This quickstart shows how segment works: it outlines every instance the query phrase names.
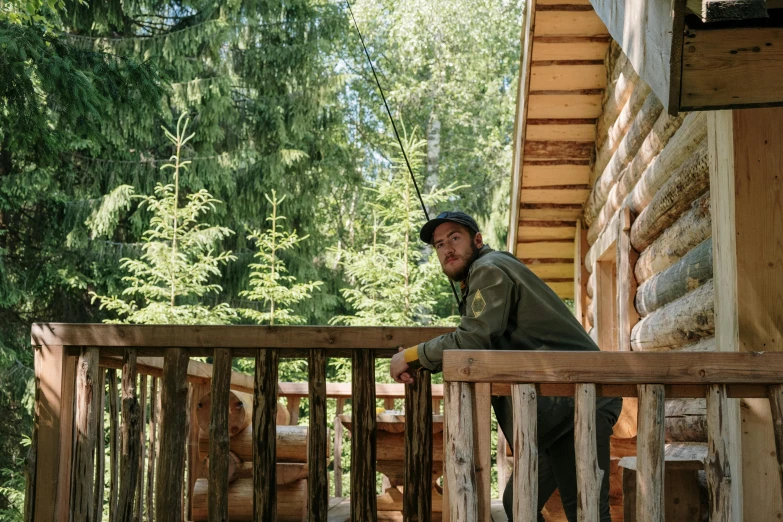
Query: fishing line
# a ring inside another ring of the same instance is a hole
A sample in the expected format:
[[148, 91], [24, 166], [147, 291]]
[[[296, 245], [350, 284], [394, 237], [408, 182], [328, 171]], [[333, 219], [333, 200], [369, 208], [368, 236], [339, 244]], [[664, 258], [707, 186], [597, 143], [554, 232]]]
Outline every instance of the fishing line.
[[[393, 117], [373, 63], [361, 32], [352, 10], [350, 0], [345, 0], [354, 25], [361, 42], [362, 47], [373, 74], [374, 79], [382, 99], [387, 114], [392, 125], [395, 136], [401, 150], [406, 165], [411, 178], [418, 198], [427, 221], [431, 219], [424, 203], [419, 187], [409, 161], [399, 134]], [[453, 281], [449, 279], [450, 285], [458, 305], [460, 304], [460, 299], [458, 295]]]

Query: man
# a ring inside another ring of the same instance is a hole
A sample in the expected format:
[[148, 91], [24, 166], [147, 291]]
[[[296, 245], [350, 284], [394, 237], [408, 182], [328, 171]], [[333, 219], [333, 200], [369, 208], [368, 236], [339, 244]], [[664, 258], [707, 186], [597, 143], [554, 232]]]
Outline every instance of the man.
[[[599, 349], [562, 301], [547, 285], [511, 254], [493, 250], [485, 244], [474, 219], [463, 212], [443, 212], [421, 228], [420, 239], [434, 247], [443, 270], [450, 279], [460, 283], [462, 294], [460, 305], [461, 321], [456, 331], [399, 352], [391, 360], [391, 376], [396, 382], [411, 383], [414, 379], [413, 371], [423, 367], [432, 371], [441, 371], [443, 350], [456, 349], [533, 350], [595, 350]], [[539, 522], [544, 520], [540, 511], [555, 489], [559, 489], [565, 512], [570, 522], [575, 522], [577, 509], [576, 472], [574, 445], [574, 400], [566, 397], [538, 397], [539, 493]], [[604, 471], [600, 497], [600, 522], [609, 522], [609, 438], [622, 406], [621, 398], [600, 398], [597, 405], [596, 430], [599, 467]], [[508, 438], [513, 432], [511, 397], [493, 397], [492, 402], [499, 424]], [[511, 522], [513, 501], [513, 481], [509, 480], [503, 495], [504, 508]]]

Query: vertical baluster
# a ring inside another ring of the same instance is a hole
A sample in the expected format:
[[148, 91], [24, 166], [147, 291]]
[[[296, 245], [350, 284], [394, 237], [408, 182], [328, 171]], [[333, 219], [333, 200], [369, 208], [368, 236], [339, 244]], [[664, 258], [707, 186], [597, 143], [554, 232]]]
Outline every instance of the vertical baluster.
[[136, 519], [134, 515], [134, 496], [138, 479], [139, 438], [140, 422], [139, 406], [136, 395], [136, 370], [137, 348], [126, 348], [123, 360], [121, 392], [122, 408], [120, 471], [121, 480], [119, 490], [117, 519], [121, 522], [132, 522]]
[[[537, 393], [533, 384], [516, 384], [511, 386], [513, 409], [513, 463], [513, 481], [514, 499], [513, 506], [514, 520], [521, 522], [533, 522], [537, 520], [538, 510], [538, 459], [537, 436]], [[499, 489], [505, 486], [499, 484]]]
[[210, 396], [212, 405], [209, 432], [209, 471], [208, 494], [208, 516], [210, 522], [224, 522], [228, 520], [228, 495], [229, 455], [230, 447], [229, 443], [228, 408], [231, 374], [232, 352], [230, 348], [215, 349], [214, 355], [212, 384]]
[[345, 399], [337, 399], [336, 404], [336, 415], [334, 419], [334, 493], [335, 497], [342, 497], [342, 454], [343, 434], [344, 428], [339, 417], [343, 413], [344, 407]]
[[200, 399], [209, 393], [209, 385], [189, 383], [188, 388], [187, 410], [188, 414], [187, 451], [186, 461], [187, 463], [187, 472], [185, 504], [185, 508], [184, 512], [188, 520], [192, 520], [194, 507], [193, 496], [197, 479], [202, 476], [202, 462], [199, 456], [199, 448], [198, 450], [200, 428], [198, 422], [198, 412]]
[[707, 399], [707, 415], [708, 455], [706, 467], [706, 473], [710, 510], [710, 522], [728, 522], [732, 520], [731, 486], [732, 480], [732, 471], [730, 467], [728, 446], [729, 436], [729, 428], [728, 409], [725, 385], [709, 385]]
[[158, 395], [157, 391], [159, 378], [153, 377], [151, 379], [149, 429], [149, 463], [147, 473], [147, 483], [146, 506], [147, 518], [148, 522], [152, 522], [154, 518], [153, 502], [154, 488], [155, 466], [157, 454], [157, 439], [156, 435], [157, 428], [158, 406]]
[[353, 430], [351, 440], [352, 459], [351, 464], [351, 522], [373, 522], [377, 520], [376, 481], [376, 423], [374, 354], [369, 350], [357, 349], [353, 351], [352, 372], [352, 416]]
[[164, 455], [164, 459], [158, 459], [155, 498], [156, 519], [161, 522], [180, 522], [184, 519], [182, 506], [184, 477], [186, 458], [186, 440], [189, 428], [187, 411], [188, 405], [188, 396], [187, 373], [189, 358], [187, 351], [181, 348], [166, 348], [164, 352], [164, 364], [161, 385], [161, 403], [159, 456]]
[[663, 522], [664, 518], [664, 438], [665, 394], [663, 385], [651, 384], [645, 384], [638, 387], [639, 402], [637, 446], [638, 457], [636, 514], [638, 522]]
[[596, 389], [595, 384], [577, 384], [575, 395], [575, 442], [578, 494], [577, 515], [580, 522], [595, 521], [599, 519], [599, 509], [600, 491], [603, 472], [598, 465], [596, 439]]
[[105, 392], [106, 370], [101, 367], [98, 379], [98, 384], [95, 390], [98, 396], [97, 414], [95, 418], [96, 423], [95, 425], [97, 441], [96, 452], [94, 501], [93, 507], [94, 519], [99, 522], [102, 522], [103, 511], [104, 489], [105, 461], [105, 441], [104, 424], [105, 416], [104, 412], [105, 408]]
[[508, 478], [506, 463], [508, 441], [499, 424], [498, 423], [497, 432], [496, 466], [498, 481], [498, 488], [501, 495], [504, 487], [506, 485]]
[[474, 522], [479, 520], [477, 483], [474, 459], [474, 436], [473, 385], [469, 383], [457, 382], [444, 383], [446, 421], [448, 425], [444, 450], [449, 493], [449, 510], [450, 520], [454, 522]]
[[[772, 416], [776, 450], [776, 455], [781, 486], [783, 486], [783, 385], [771, 385], [768, 390], [769, 397]], [[783, 495], [783, 487], [781, 492]]]
[[491, 522], [491, 486], [490, 482], [491, 466], [490, 430], [491, 420], [491, 383], [474, 383], [472, 408], [473, 414], [473, 428], [475, 459], [474, 467], [476, 475], [479, 520], [483, 522]]
[[120, 439], [118, 425], [118, 417], [119, 409], [118, 405], [117, 372], [115, 369], [109, 369], [107, 373], [108, 381], [109, 406], [110, 426], [110, 480], [109, 503], [109, 522], [113, 522], [117, 520], [118, 512], [118, 498], [119, 490], [118, 475], [120, 448]]
[[324, 349], [310, 350], [308, 370], [309, 379], [309, 399], [310, 413], [308, 451], [308, 477], [309, 513], [308, 518], [310, 522], [319, 522], [327, 519], [329, 491], [327, 473], [327, 450], [328, 440], [326, 422], [326, 353]]
[[94, 520], [93, 506], [94, 484], [94, 460], [96, 445], [96, 418], [98, 414], [99, 394], [100, 387], [99, 383], [98, 348], [82, 348], [78, 361], [76, 380], [76, 401], [74, 419], [75, 440], [74, 445], [72, 475], [71, 520], [90, 521]]
[[146, 415], [147, 393], [147, 376], [143, 373], [139, 378], [139, 387], [140, 391], [139, 395], [140, 409], [139, 444], [139, 471], [136, 495], [136, 508], [137, 520], [141, 520], [143, 516], [144, 502], [143, 504], [144, 492], [144, 478], [145, 480], [144, 466], [146, 454]]
[[407, 521], [426, 522], [431, 521], [432, 507], [433, 432], [432, 418], [431, 373], [425, 369], [416, 374], [414, 384], [405, 387], [405, 454], [403, 516]]
[[254, 522], [274, 522], [276, 518], [276, 467], [275, 463], [276, 447], [276, 410], [278, 386], [278, 364], [279, 352], [275, 349], [261, 349], [256, 357], [253, 422], [253, 469], [254, 485], [253, 492]]

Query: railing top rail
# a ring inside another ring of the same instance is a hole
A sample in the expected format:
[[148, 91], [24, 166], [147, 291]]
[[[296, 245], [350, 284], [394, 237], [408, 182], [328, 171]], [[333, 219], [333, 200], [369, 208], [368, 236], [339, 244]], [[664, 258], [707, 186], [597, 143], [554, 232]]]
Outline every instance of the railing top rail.
[[444, 352], [443, 375], [445, 381], [509, 383], [565, 384], [571, 383], [630, 384], [741, 384], [745, 383], [762, 384], [774, 384], [783, 383], [783, 352], [652, 352], [581, 352], [454, 350]]
[[253, 356], [258, 349], [269, 348], [283, 349], [282, 356], [295, 356], [306, 355], [306, 349], [327, 349], [330, 356], [349, 355], [352, 349], [375, 349], [378, 356], [389, 356], [400, 346], [411, 346], [445, 333], [452, 332], [454, 328], [434, 327], [405, 327], [287, 326], [215, 325], [123, 325], [99, 324], [34, 323], [31, 330], [31, 345], [36, 346], [59, 346], [72, 347], [89, 346], [102, 347], [101, 355], [122, 354], [121, 348], [134, 347], [139, 348], [138, 356], [162, 356], [164, 347], [186, 348], [191, 356], [211, 355], [213, 348], [233, 348], [236, 357]]

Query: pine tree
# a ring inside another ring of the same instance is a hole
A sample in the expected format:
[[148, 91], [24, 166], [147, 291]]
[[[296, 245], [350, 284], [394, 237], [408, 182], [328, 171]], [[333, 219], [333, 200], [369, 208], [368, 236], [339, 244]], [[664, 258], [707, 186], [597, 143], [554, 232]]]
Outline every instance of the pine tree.
[[[204, 302], [206, 297], [221, 290], [221, 286], [210, 281], [221, 276], [221, 266], [236, 258], [227, 250], [215, 254], [216, 245], [234, 232], [225, 227], [208, 225], [203, 220], [220, 202], [203, 189], [186, 196], [187, 204], [180, 206], [180, 173], [188, 170], [190, 162], [182, 160], [182, 149], [195, 135], [187, 133], [189, 121], [184, 113], [177, 122], [176, 135], [163, 128], [167, 138], [175, 148], [175, 152], [161, 170], [173, 170], [173, 183], [155, 187], [155, 195], [141, 197], [141, 203], [152, 215], [149, 229], [144, 233], [143, 255], [138, 259], [124, 258], [121, 265], [129, 274], [122, 279], [128, 285], [122, 293], [128, 300], [115, 296], [99, 296], [93, 292], [93, 302], [99, 299], [101, 307], [119, 315], [118, 322], [144, 324], [228, 324], [237, 318], [236, 311], [224, 303], [209, 307]], [[118, 193], [132, 194], [132, 187], [122, 186], [111, 197], [106, 199], [102, 212], [91, 220], [94, 229], [105, 229], [105, 219], [97, 219], [101, 215], [105, 215], [107, 206], [117, 209], [125, 206], [117, 203]], [[141, 303], [136, 302], [133, 297], [139, 298]]]
[[[368, 191], [374, 200], [370, 203], [373, 211], [372, 242], [365, 248], [345, 251], [341, 262], [349, 279], [353, 283], [352, 287], [343, 290], [343, 295], [355, 311], [353, 315], [341, 315], [334, 318], [331, 323], [358, 326], [384, 325], [403, 326], [441, 322], [433, 313], [438, 301], [449, 295], [447, 282], [434, 255], [422, 246], [418, 238], [418, 231], [422, 223], [422, 211], [401, 150], [395, 141], [390, 169]], [[409, 137], [403, 125], [402, 141], [413, 171], [422, 171], [426, 141], [417, 137], [415, 128]], [[434, 207], [455, 197], [459, 190], [466, 187], [453, 184], [446, 187], [433, 189], [421, 195], [426, 206]]]
[[254, 257], [257, 261], [251, 264], [250, 289], [242, 291], [240, 295], [250, 300], [262, 303], [263, 310], [241, 309], [240, 313], [259, 324], [300, 324], [306, 321], [305, 317], [294, 314], [290, 307], [310, 298], [315, 290], [321, 287], [323, 283], [319, 281], [303, 283], [296, 283], [296, 277], [289, 275], [286, 265], [280, 257], [281, 253], [291, 250], [307, 239], [309, 235], [299, 237], [296, 230], [289, 232], [285, 231], [282, 223], [287, 218], [278, 213], [279, 206], [286, 199], [285, 195], [279, 198], [273, 189], [271, 198], [264, 194], [271, 206], [271, 214], [267, 219], [270, 227], [264, 231], [256, 230], [246, 236], [248, 240], [255, 242], [257, 250]]

